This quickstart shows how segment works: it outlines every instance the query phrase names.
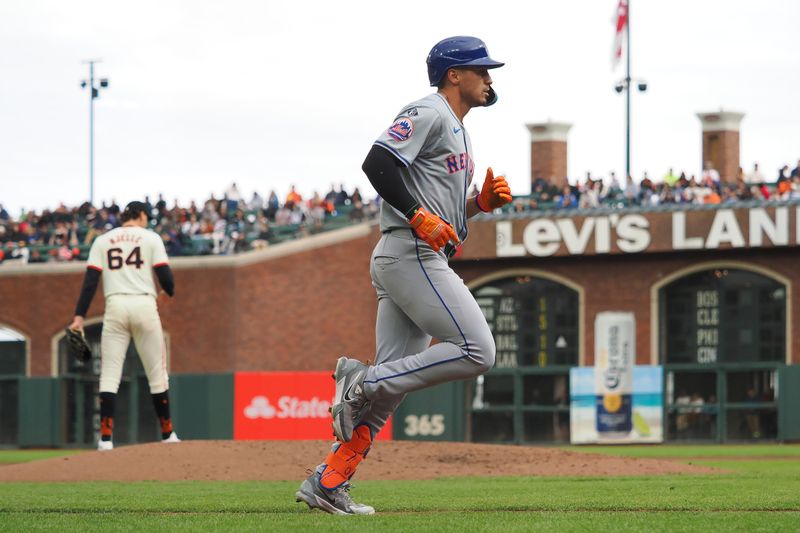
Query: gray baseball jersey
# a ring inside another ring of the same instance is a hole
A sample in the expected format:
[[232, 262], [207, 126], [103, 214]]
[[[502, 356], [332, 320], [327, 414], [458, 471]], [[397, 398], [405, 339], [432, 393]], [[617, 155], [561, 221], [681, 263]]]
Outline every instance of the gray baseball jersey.
[[[406, 166], [401, 171], [407, 188], [413, 197], [427, 210], [441, 217], [452, 225], [462, 242], [467, 238], [466, 199], [469, 185], [474, 173], [470, 138], [464, 126], [458, 119], [443, 96], [436, 92], [404, 107], [387, 130], [374, 143], [388, 150]], [[409, 227], [405, 216], [384, 201], [381, 210], [381, 231]]]
[[[368, 425], [375, 435], [409, 392], [452, 380], [474, 378], [493, 367], [495, 356], [494, 339], [484, 316], [471, 293], [460, 278], [449, 266], [444, 254], [434, 252], [430, 246], [411, 231], [404, 215], [384, 202], [381, 215], [381, 228], [384, 234], [374, 250], [371, 260], [371, 276], [378, 298], [375, 365], [369, 367], [363, 384], [369, 401], [358, 423]], [[375, 143], [391, 152], [407, 166], [401, 172], [408, 190], [422, 206], [452, 223], [463, 242], [467, 234], [466, 205], [467, 189], [474, 173], [470, 141], [462, 123], [455, 116], [446, 100], [440, 94], [433, 94], [404, 107], [391, 126]], [[440, 343], [430, 347], [431, 338], [439, 339]]]

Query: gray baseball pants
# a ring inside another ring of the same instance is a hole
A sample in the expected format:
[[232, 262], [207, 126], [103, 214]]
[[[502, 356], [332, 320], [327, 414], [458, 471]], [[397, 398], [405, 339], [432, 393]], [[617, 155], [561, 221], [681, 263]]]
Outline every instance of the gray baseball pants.
[[[433, 251], [426, 242], [417, 238], [410, 230], [400, 229], [384, 234], [374, 250], [371, 259], [371, 275], [378, 299], [375, 366], [369, 367], [364, 382], [365, 395], [370, 400], [358, 424], [367, 424], [376, 435], [404, 398], [407, 393], [445, 382], [476, 377], [492, 369], [495, 359], [495, 343], [485, 318], [473, 296], [460, 277], [450, 268], [444, 255]], [[432, 338], [440, 340], [438, 344], [430, 346]]]

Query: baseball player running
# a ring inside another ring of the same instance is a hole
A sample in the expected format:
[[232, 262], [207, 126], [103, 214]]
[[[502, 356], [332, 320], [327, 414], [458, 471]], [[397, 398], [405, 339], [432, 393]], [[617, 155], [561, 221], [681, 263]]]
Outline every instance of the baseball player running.
[[[378, 299], [375, 366], [344, 357], [339, 359], [334, 374], [336, 390], [332, 413], [336, 441], [331, 452], [295, 493], [297, 500], [332, 514], [373, 514], [373, 507], [353, 502], [348, 493], [350, 479], [370, 448], [373, 439], [408, 392], [455, 380], [474, 378], [494, 367], [495, 343], [485, 318], [466, 285], [448, 265], [448, 258], [467, 237], [467, 217], [500, 207], [513, 200], [506, 180], [488, 169], [480, 194], [467, 197], [474, 170], [471, 142], [462, 120], [472, 108], [493, 105], [497, 100], [489, 70], [504, 65], [490, 58], [485, 43], [476, 37], [451, 37], [436, 44], [427, 57], [429, 81], [438, 91], [404, 107], [387, 130], [376, 140], [361, 167], [383, 200], [380, 223], [382, 236], [371, 256], [371, 275]], [[441, 342], [430, 347], [432, 337]]]
[[101, 439], [98, 443], [98, 451], [113, 450], [112, 438], [115, 400], [121, 378], [126, 353], [132, 338], [139, 354], [147, 376], [155, 410], [160, 422], [162, 443], [180, 442], [171, 423], [169, 403], [165, 344], [156, 302], [157, 296], [152, 274], [154, 270], [164, 293], [172, 297], [174, 293], [174, 281], [163, 242], [157, 234], [147, 229], [148, 221], [146, 204], [136, 201], [128, 204], [121, 215], [122, 226], [98, 237], [91, 246], [85, 277], [73, 320], [69, 327], [73, 331], [83, 331], [85, 316], [96, 291], [101, 274], [106, 302], [101, 340], [100, 410], [101, 414]]

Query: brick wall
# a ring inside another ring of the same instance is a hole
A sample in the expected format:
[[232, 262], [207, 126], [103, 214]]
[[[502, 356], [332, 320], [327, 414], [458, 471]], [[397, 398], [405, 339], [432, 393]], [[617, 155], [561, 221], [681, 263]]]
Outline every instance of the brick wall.
[[376, 301], [369, 274], [369, 257], [378, 236], [377, 230], [368, 236], [333, 246], [296, 254], [242, 268], [236, 275], [235, 286], [230, 292], [235, 294], [238, 320], [234, 326], [236, 350], [235, 370], [316, 370], [332, 368], [339, 355], [353, 355], [363, 359], [374, 359], [375, 342], [374, 329]]
[[538, 176], [558, 186], [562, 185], [567, 174], [567, 143], [562, 141], [538, 141], [531, 143], [531, 179], [533, 181]]
[[[380, 235], [374, 226], [369, 232], [337, 243], [242, 265], [204, 266], [202, 258], [191, 269], [175, 265], [177, 297], [160, 311], [165, 330], [171, 335], [171, 372], [222, 372], [238, 370], [329, 370], [339, 355], [350, 354], [363, 359], [373, 358], [376, 303], [368, 272], [369, 253]], [[800, 284], [796, 247], [699, 252], [500, 259], [454, 261], [454, 269], [468, 282], [486, 274], [513, 268], [538, 269], [563, 277], [585, 289], [584, 346], [588, 364], [592, 364], [594, 318], [598, 312], [608, 310], [634, 311], [637, 322], [637, 361], [649, 364], [651, 354], [650, 293], [653, 284], [679, 270], [706, 261], [736, 262], [772, 270], [790, 279], [795, 295]], [[51, 375], [51, 339], [70, 322], [83, 277], [82, 267], [69, 269], [56, 268], [46, 273], [9, 273], [0, 268], [0, 324], [15, 328], [31, 339], [31, 375]], [[91, 308], [89, 317], [103, 315], [103, 298], [98, 293]], [[793, 360], [800, 363], [800, 336], [795, 332], [791, 340]], [[791, 299], [791, 317], [800, 317], [800, 297]]]
[[[639, 255], [548, 258], [529, 258], [482, 261], [460, 261], [455, 268], [467, 283], [485, 275], [508, 269], [529, 269], [545, 271], [550, 274], [560, 276], [581, 286], [585, 290], [584, 325], [584, 347], [587, 365], [593, 364], [594, 337], [594, 323], [597, 313], [604, 311], [630, 311], [635, 314], [637, 331], [636, 340], [637, 363], [642, 364], [651, 364], [651, 335], [656, 335], [657, 331], [651, 331], [651, 287], [669, 275], [697, 264], [708, 262], [742, 263], [771, 270], [791, 280], [795, 293], [800, 285], [800, 272], [796, 267], [797, 250], [783, 248], [770, 250], [732, 251]], [[794, 363], [800, 363], [800, 336], [795, 331], [791, 347]], [[793, 296], [790, 305], [790, 317], [800, 316], [800, 298]]]
[[738, 131], [707, 131], [702, 133], [703, 159], [700, 165], [706, 161], [711, 161], [714, 168], [719, 172], [720, 176], [723, 181], [735, 181], [738, 174], [738, 169], [740, 165], [740, 135]]
[[[173, 261], [177, 296], [159, 309], [163, 326], [170, 337], [170, 371], [184, 373], [225, 372], [237, 370], [315, 370], [331, 368], [339, 355], [352, 354], [364, 359], [374, 357], [375, 294], [370, 281], [368, 263], [372, 248], [380, 236], [374, 227], [366, 236], [245, 266], [182, 268], [179, 261]], [[31, 339], [30, 375], [49, 376], [52, 371], [52, 339], [71, 321], [83, 278], [83, 267], [79, 265], [54, 265], [45, 273], [38, 267], [30, 268], [33, 273], [9, 275], [0, 268], [0, 324], [12, 327]], [[86, 318], [101, 317], [105, 309], [101, 285]]]

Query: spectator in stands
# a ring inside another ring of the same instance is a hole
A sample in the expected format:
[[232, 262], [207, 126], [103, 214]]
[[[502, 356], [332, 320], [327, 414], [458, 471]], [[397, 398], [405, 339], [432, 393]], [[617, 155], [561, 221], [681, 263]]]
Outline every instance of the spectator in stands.
[[258, 234], [255, 241], [261, 241], [257, 246], [254, 240], [254, 247], [266, 247], [274, 238], [274, 233], [266, 216], [260, 216], [257, 221]]
[[772, 194], [766, 183], [762, 183], [759, 188], [761, 196], [764, 200], [769, 200], [772, 196]]
[[742, 167], [740, 166], [739, 165], [735, 179], [736, 182], [740, 182], [744, 183], [745, 181], [745, 173]]
[[725, 188], [722, 193], [721, 203], [731, 203], [739, 201], [739, 198], [735, 190], [730, 188]]
[[282, 226], [290, 224], [291, 210], [292, 204], [285, 204], [279, 207], [276, 212], [274, 218], [276, 226]]
[[10, 218], [10, 216], [6, 209], [4, 208], [2, 204], [0, 204], [0, 220], [4, 221], [8, 221]]
[[247, 208], [252, 211], [261, 211], [264, 207], [264, 201], [257, 191], [254, 191], [253, 196], [247, 205]]
[[0, 264], [4, 261], [11, 262], [15, 264], [27, 264], [30, 256], [30, 250], [24, 241], [14, 242], [9, 241], [6, 244], [4, 249], [0, 247]]
[[240, 253], [246, 250], [247, 246], [246, 235], [242, 232], [234, 231], [227, 236], [226, 237], [225, 246], [222, 253], [227, 254], [235, 254]]
[[146, 195], [144, 201], [148, 218], [151, 219], [153, 218], [153, 205], [149, 198], [149, 195]]
[[600, 195], [601, 201], [614, 201], [622, 195], [622, 191], [621, 186], [615, 172], [610, 170], [608, 183], [602, 182], [601, 185]]
[[238, 208], [239, 208], [239, 204], [242, 199], [241, 194], [237, 186], [236, 182], [232, 182], [232, 184], [226, 189], [224, 194], [224, 198], [226, 202], [226, 211], [229, 216], [233, 216]]
[[287, 207], [291, 205], [290, 210], [289, 223], [293, 225], [298, 225], [302, 224], [306, 217], [303, 207], [303, 203], [291, 203], [291, 204], [287, 202]]
[[237, 209], [230, 220], [228, 222], [226, 228], [226, 235], [230, 235], [235, 232], [238, 233], [243, 233], [247, 226], [244, 213], [241, 209]]
[[722, 201], [722, 199], [716, 188], [711, 188], [709, 193], [703, 198], [703, 203], [708, 204], [720, 204]]
[[[786, 200], [791, 197], [792, 179], [782, 172], [777, 181], [776, 185], [775, 198], [781, 200]], [[783, 167], [788, 170], [788, 166]]]
[[800, 176], [800, 160], [797, 161], [797, 165], [791, 172], [789, 177], [793, 179]]
[[575, 194], [573, 194], [572, 190], [569, 185], [565, 185], [562, 189], [560, 195], [556, 199], [556, 206], [560, 208], [573, 208], [578, 207], [578, 202]]
[[679, 195], [677, 200], [675, 195], [676, 191], [675, 189], [671, 188], [671, 186], [665, 182], [663, 182], [657, 186], [657, 194], [652, 196], [650, 200], [654, 202], [654, 205], [664, 204], [668, 204], [677, 203], [680, 197]]
[[311, 222], [315, 230], [318, 230], [322, 228], [326, 212], [325, 204], [326, 204], [325, 200], [321, 197], [317, 191], [314, 191], [312, 198], [308, 201], [309, 217]]
[[337, 193], [335, 189], [335, 185], [331, 182], [331, 187], [329, 191], [325, 194], [324, 200], [332, 205], [335, 205], [335, 202]]
[[85, 219], [91, 224], [82, 242], [86, 245], [90, 245], [96, 237], [115, 227], [110, 221], [108, 213], [106, 209], [96, 210], [93, 206], [90, 212]]
[[167, 204], [164, 198], [162, 193], [158, 193], [158, 199], [154, 207], [155, 207], [157, 213], [156, 217], [160, 220], [161, 216], [165, 215]]
[[640, 183], [640, 202], [644, 204], [650, 204], [650, 197], [655, 191], [655, 186], [653, 181], [649, 177], [647, 171], [644, 171], [642, 179]]
[[[76, 224], [70, 223], [69, 225], [65, 222], [57, 222], [54, 230], [49, 242], [50, 246], [63, 246], [76, 247], [78, 243], [77, 233], [75, 229]], [[13, 240], [19, 240], [17, 237]]]
[[350, 201], [350, 198], [347, 192], [346, 192], [344, 184], [340, 184], [340, 189], [337, 193], [335, 200], [335, 206], [349, 205]]
[[8, 226], [5, 237], [5, 242], [17, 242], [24, 239], [24, 235], [20, 229], [20, 224], [15, 221]]
[[738, 183], [736, 189], [735, 194], [736, 200], [745, 201], [750, 201], [754, 199], [753, 195], [751, 191], [751, 187], [745, 182], [741, 183]]
[[626, 180], [626, 184], [624, 192], [624, 196], [627, 203], [632, 205], [637, 202], [640, 196], [640, 186], [634, 182], [632, 176], [628, 175]]
[[363, 207], [363, 199], [360, 192], [358, 187], [355, 187], [353, 192], [351, 196], [350, 197], [351, 202], [354, 203], [357, 201], [361, 203]]
[[277, 195], [274, 190], [271, 190], [269, 196], [267, 200], [267, 205], [264, 213], [267, 218], [271, 220], [275, 220], [276, 214], [280, 207], [280, 203], [278, 199]]
[[163, 241], [168, 254], [168, 255], [173, 256], [178, 256], [182, 254], [182, 245], [178, 236], [176, 232], [172, 231], [165, 231], [161, 233], [161, 235]]
[[212, 196], [205, 202], [201, 218], [209, 222], [213, 225], [219, 219], [219, 215], [218, 211], [219, 207], [219, 202]]
[[116, 220], [119, 218], [120, 210], [119, 206], [114, 198], [112, 198], [111, 202], [112, 203], [108, 206], [107, 211], [110, 217], [112, 217]]
[[667, 184], [668, 186], [673, 187], [679, 181], [679, 176], [675, 174], [673, 169], [671, 166], [663, 178], [663, 182]]
[[296, 190], [295, 185], [291, 185], [290, 191], [286, 199], [285, 204], [300, 204], [302, 201], [302, 197]]
[[28, 245], [43, 245], [45, 241], [44, 233], [35, 221], [35, 217], [31, 217], [30, 223], [28, 225], [25, 232], [25, 240]]
[[591, 179], [590, 174], [587, 172], [587, 178], [585, 183], [580, 188], [580, 193], [578, 203], [578, 207], [583, 208], [599, 208], [599, 198], [597, 182]]
[[354, 194], [354, 198], [352, 201], [352, 209], [349, 216], [350, 220], [354, 222], [359, 223], [363, 221], [365, 217], [365, 215], [362, 202], [359, 194], [359, 199], [355, 199], [355, 192]]
[[704, 169], [701, 175], [700, 181], [703, 185], [716, 190], [719, 186], [720, 181], [720, 177], [719, 172], [715, 169], [710, 161], [706, 161], [704, 164]]
[[201, 225], [198, 219], [198, 214], [192, 213], [186, 221], [182, 223], [181, 228], [181, 232], [185, 235], [191, 238], [199, 234], [201, 230]]
[[227, 221], [220, 216], [213, 225], [213, 229], [211, 233], [212, 243], [212, 253], [219, 254], [224, 252], [224, 247], [223, 249], [226, 233]]

